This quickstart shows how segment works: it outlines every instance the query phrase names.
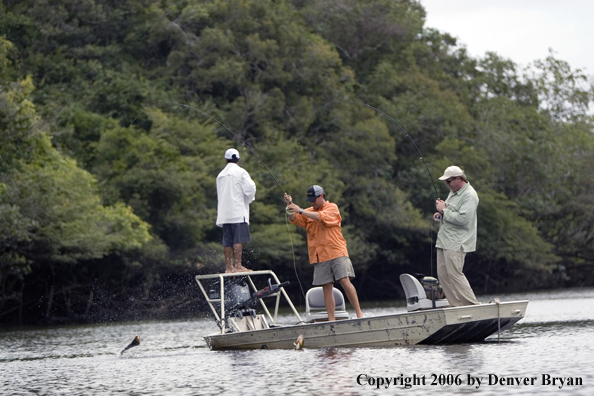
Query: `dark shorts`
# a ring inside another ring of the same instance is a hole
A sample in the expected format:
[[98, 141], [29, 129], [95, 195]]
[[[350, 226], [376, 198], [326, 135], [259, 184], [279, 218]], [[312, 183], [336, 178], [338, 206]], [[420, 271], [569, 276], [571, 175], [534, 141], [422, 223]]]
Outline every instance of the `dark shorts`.
[[223, 234], [222, 243], [223, 247], [232, 247], [236, 244], [250, 242], [251, 238], [249, 228], [247, 221], [242, 223], [223, 224]]
[[321, 286], [328, 283], [332, 283], [345, 277], [354, 278], [355, 275], [351, 260], [348, 256], [343, 256], [327, 261], [314, 264], [314, 278], [312, 284], [315, 286]]

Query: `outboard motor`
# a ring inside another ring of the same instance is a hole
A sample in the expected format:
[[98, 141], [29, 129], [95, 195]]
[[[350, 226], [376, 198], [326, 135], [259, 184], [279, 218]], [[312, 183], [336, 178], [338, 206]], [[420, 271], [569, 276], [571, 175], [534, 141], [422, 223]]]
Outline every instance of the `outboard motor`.
[[225, 309], [229, 312], [229, 316], [235, 316], [241, 319], [245, 314], [255, 317], [257, 312], [253, 309], [249, 309], [247, 305], [251, 297], [248, 285], [243, 281], [231, 284], [226, 288]]
[[[291, 284], [287, 281], [279, 284], [272, 284], [270, 279], [268, 279], [268, 286], [251, 294], [250, 289], [244, 278], [239, 280], [225, 281], [225, 318], [224, 327], [229, 328], [228, 317], [235, 317], [241, 319], [245, 316], [257, 317], [257, 311], [251, 307], [257, 306], [260, 299], [275, 295], [279, 292], [280, 288]], [[210, 300], [219, 300], [221, 298], [219, 289], [216, 282], [209, 291], [208, 295]], [[220, 302], [214, 301], [211, 303], [217, 313], [220, 309]], [[211, 313], [221, 328], [223, 325], [222, 321], [218, 321], [212, 311]]]
[[423, 287], [425, 291], [427, 298], [432, 301], [445, 298], [445, 295], [441, 286], [437, 278], [429, 276], [425, 276], [424, 274], [418, 273], [414, 275], [419, 281]]
[[251, 309], [250, 307], [257, 305], [259, 300], [270, 296], [279, 292], [280, 288], [291, 284], [287, 281], [279, 284], [271, 285], [271, 280], [269, 277], [268, 282], [268, 286], [251, 294], [251, 296], [248, 287], [245, 283], [233, 284], [229, 287], [230, 298], [229, 303], [231, 307], [229, 310], [230, 312], [230, 316], [236, 316], [241, 318], [245, 315], [251, 315], [252, 317], [256, 317], [256, 313], [255, 309]]
[[230, 284], [227, 289], [226, 296], [226, 303], [231, 307], [242, 304], [249, 300], [251, 296], [248, 285], [243, 282], [238, 283]]
[[[242, 280], [238, 281], [226, 282], [225, 291], [225, 311], [233, 315], [234, 311], [244, 306], [245, 304], [251, 297], [248, 285]], [[209, 299], [219, 299], [221, 298], [218, 285], [214, 285], [209, 291]], [[216, 311], [220, 311], [220, 302], [213, 302], [212, 304]]]

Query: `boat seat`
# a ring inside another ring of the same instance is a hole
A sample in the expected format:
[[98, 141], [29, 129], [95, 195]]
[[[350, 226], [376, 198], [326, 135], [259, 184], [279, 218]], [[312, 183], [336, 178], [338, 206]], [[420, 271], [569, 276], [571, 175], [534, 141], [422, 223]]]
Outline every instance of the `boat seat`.
[[[400, 280], [405, 292], [407, 303], [407, 311], [413, 311], [423, 309], [433, 309], [433, 304], [431, 299], [427, 298], [425, 290], [419, 281], [414, 277], [409, 274], [400, 274]], [[435, 307], [438, 308], [449, 306], [448, 299], [435, 299]]]
[[[314, 322], [328, 321], [328, 316], [324, 302], [323, 287], [315, 287], [308, 290], [306, 294], [306, 307], [305, 322], [309, 323]], [[333, 288], [333, 293], [335, 301], [335, 320], [341, 320], [348, 319], [351, 317], [346, 310], [345, 300], [341, 291], [336, 288]]]

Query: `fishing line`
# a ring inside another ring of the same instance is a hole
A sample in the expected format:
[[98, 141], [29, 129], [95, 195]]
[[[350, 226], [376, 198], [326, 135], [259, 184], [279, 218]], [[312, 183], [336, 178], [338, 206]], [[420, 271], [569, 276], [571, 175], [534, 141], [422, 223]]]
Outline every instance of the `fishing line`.
[[422, 153], [412, 138], [401, 125], [393, 118], [381, 110], [368, 104], [361, 102], [350, 100], [339, 100], [335, 101], [329, 102], [323, 105], [314, 112], [315, 115], [324, 108], [330, 105], [340, 103], [347, 102], [356, 104], [361, 105], [367, 107], [376, 111], [394, 123], [403, 133], [410, 141], [420, 156], [420, 158], [425, 166], [426, 169], [429, 176], [435, 192], [436, 198], [439, 199], [439, 195], [431, 173]]
[[287, 230], [290, 240], [292, 250], [292, 254], [295, 274], [298, 281], [303, 298], [305, 298], [305, 294], [304, 290], [300, 281], [300, 277], [297, 272], [296, 263], [295, 251], [292, 239], [292, 236], [289, 228], [288, 213], [285, 217]]
[[433, 277], [434, 277], [433, 270], [433, 233], [434, 221], [431, 221], [430, 228], [430, 241], [431, 239], [430, 247], [430, 276]]
[[[351, 100], [337, 100], [330, 102], [326, 103], [317, 109], [313, 114], [316, 114], [326, 107], [334, 104], [347, 102], [356, 104], [367, 107], [374, 110], [385, 117], [389, 120], [393, 122], [410, 141], [418, 153], [426, 169], [435, 192], [436, 199], [439, 199], [439, 195], [433, 178], [429, 169], [428, 165], [425, 160], [422, 153], [412, 138], [402, 126], [402, 125], [393, 118], [387, 114], [383, 111], [375, 107], [365, 103]], [[433, 276], [433, 221], [430, 226], [431, 232], [430, 237], [431, 241], [430, 264], [431, 276]]]
[[[326, 103], [317, 109], [314, 113], [315, 115], [325, 108], [334, 104], [347, 102], [367, 107], [374, 110], [396, 125], [401, 132], [408, 138], [419, 155], [426, 169], [435, 192], [436, 198], [439, 197], [436, 186], [428, 166], [424, 158], [422, 153], [412, 138], [400, 123], [380, 109], [365, 103], [351, 100], [339, 100]], [[160, 102], [154, 104], [170, 104], [185, 107], [196, 111], [205, 116], [209, 119], [215, 122], [229, 132], [251, 152], [257, 159], [261, 165], [265, 168], [282, 192], [286, 195], [286, 192], [266, 164], [262, 160], [258, 154], [239, 136], [226, 125], [213, 116], [195, 107], [177, 102]], [[288, 225], [287, 219], [287, 230], [289, 234], [293, 255], [293, 261], [295, 273], [304, 297], [306, 297], [297, 272], [294, 248], [290, 231]], [[138, 116], [137, 115], [132, 123], [132, 125]], [[432, 260], [432, 252], [431, 254], [431, 262]], [[431, 271], [433, 266], [431, 263]]]

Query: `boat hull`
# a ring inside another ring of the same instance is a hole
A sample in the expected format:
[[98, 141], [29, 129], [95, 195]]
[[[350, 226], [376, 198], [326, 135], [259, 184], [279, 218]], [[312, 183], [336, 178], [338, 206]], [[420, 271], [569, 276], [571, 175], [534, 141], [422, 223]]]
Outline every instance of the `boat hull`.
[[528, 301], [493, 303], [470, 306], [435, 309], [329, 322], [282, 326], [265, 329], [222, 334], [213, 334], [205, 337], [208, 346], [213, 350], [266, 349], [291, 349], [299, 336], [303, 336], [305, 348], [348, 347], [382, 347], [403, 345], [460, 343], [479, 342], [490, 336], [508, 328], [524, 317]]

